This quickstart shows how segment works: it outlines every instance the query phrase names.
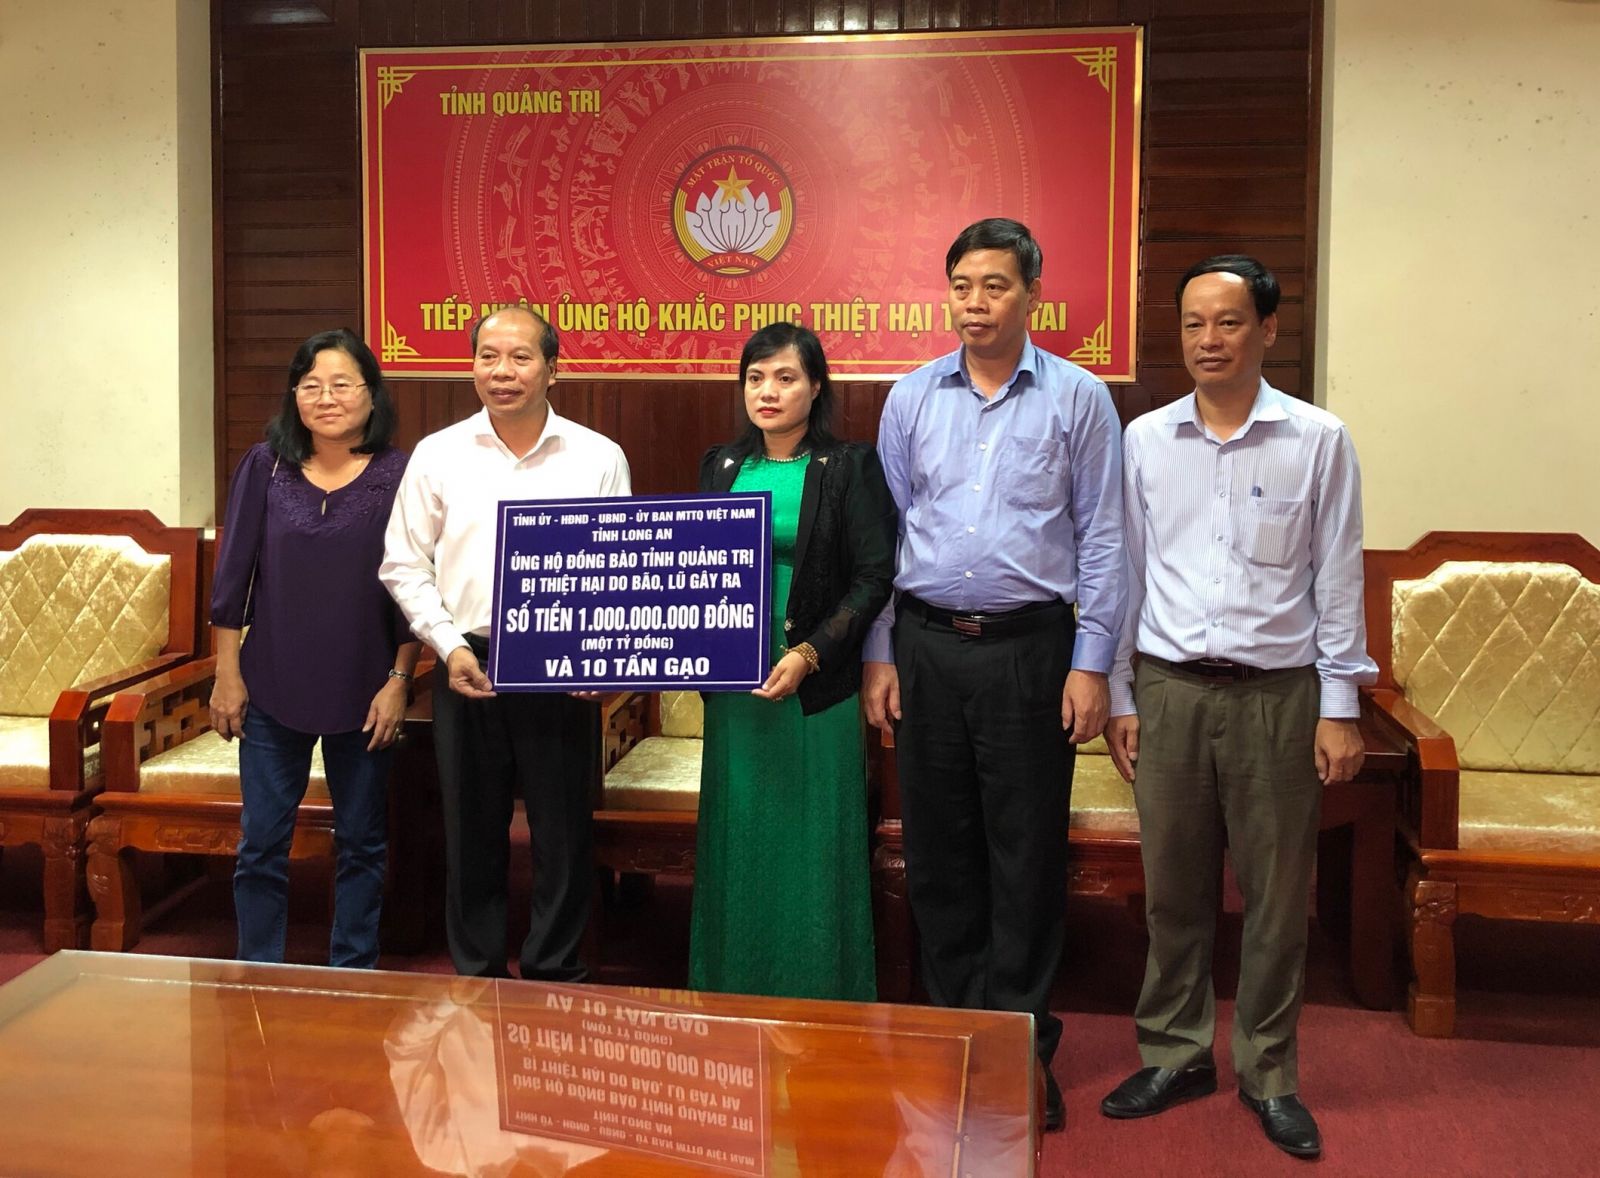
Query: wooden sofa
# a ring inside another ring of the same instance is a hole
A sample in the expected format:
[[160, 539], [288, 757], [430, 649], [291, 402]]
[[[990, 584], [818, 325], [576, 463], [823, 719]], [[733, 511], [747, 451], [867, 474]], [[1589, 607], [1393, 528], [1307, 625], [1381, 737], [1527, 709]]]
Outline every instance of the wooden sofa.
[[44, 944], [47, 952], [85, 945], [89, 926], [84, 853], [86, 828], [104, 779], [100, 726], [113, 693], [192, 658], [198, 637], [196, 602], [199, 538], [194, 528], [168, 528], [146, 511], [35, 509], [0, 527], [0, 846], [40, 845], [44, 861]]
[[[693, 874], [701, 717], [696, 695], [687, 693], [637, 694], [608, 697], [601, 709], [603, 760], [595, 780], [595, 861], [605, 872]], [[1393, 1003], [1395, 937], [1394, 828], [1399, 781], [1410, 770], [1403, 743], [1379, 726], [1364, 725], [1369, 760], [1357, 782], [1328, 789], [1323, 814], [1326, 881], [1318, 888], [1319, 910], [1334, 923], [1349, 923], [1352, 988], [1365, 1004], [1383, 1009]], [[1071, 892], [1125, 903], [1142, 919], [1144, 891], [1137, 818], [1131, 790], [1117, 774], [1102, 739], [1080, 749], [1074, 781], [1069, 870]], [[908, 1001], [914, 995], [915, 936], [907, 900], [898, 786], [892, 741], [868, 740], [876, 811], [871, 854], [879, 997], [886, 1001]]]
[[[91, 948], [118, 952], [132, 947], [141, 936], [144, 913], [134, 858], [140, 851], [223, 858], [234, 856], [241, 832], [237, 742], [224, 742], [210, 726], [208, 704], [215, 677], [215, 659], [207, 656], [122, 692], [111, 702], [102, 729], [106, 787], [99, 800], [99, 813], [89, 825], [88, 883], [97, 910], [91, 933]], [[433, 773], [431, 745], [407, 738], [400, 742], [391, 774], [390, 861], [382, 939], [386, 949], [404, 951], [418, 946], [424, 916], [405, 849], [421, 843], [410, 801], [423, 805]], [[306, 795], [298, 811], [290, 860], [334, 860], [333, 815], [318, 744]]]
[[[1080, 748], [1075, 766], [1070, 824], [1069, 891], [1126, 904], [1142, 922], [1144, 890], [1137, 815], [1131, 790], [1116, 770], [1102, 737]], [[912, 999], [916, 991], [917, 940], [907, 895], [899, 785], [892, 738], [884, 737], [882, 774], [883, 808], [876, 827], [872, 866], [879, 1000], [904, 1002]]]
[[1408, 852], [1409, 945], [1414, 973], [1407, 1006], [1408, 1021], [1419, 1035], [1453, 1034], [1456, 998], [1453, 926], [1458, 915], [1567, 923], [1600, 923], [1600, 551], [1573, 534], [1433, 532], [1408, 549], [1366, 553], [1368, 639], [1381, 676], [1371, 704], [1406, 735], [1416, 771], [1402, 801], [1401, 827]]
[[[1403, 743], [1377, 723], [1363, 719], [1366, 761], [1356, 781], [1326, 788], [1321, 822], [1317, 898], [1319, 921], [1348, 934], [1351, 987], [1359, 1001], [1375, 1009], [1389, 1008], [1394, 1002], [1395, 911], [1398, 901], [1394, 880], [1394, 836], [1396, 807], [1402, 781], [1411, 771]], [[1119, 776], [1101, 737], [1079, 748], [1075, 766], [1069, 832], [1069, 893], [1124, 903], [1142, 923], [1144, 887], [1137, 815], [1131, 788]], [[899, 794], [891, 741], [886, 739], [882, 815], [877, 825], [873, 859], [875, 916], [880, 999], [903, 1002], [913, 996], [916, 941], [906, 892]]]
[[596, 864], [603, 872], [627, 875], [693, 874], [695, 859], [701, 737], [703, 733], [703, 707], [696, 691], [653, 693], [623, 693], [606, 696], [600, 708], [602, 764], [594, 783], [594, 851]]

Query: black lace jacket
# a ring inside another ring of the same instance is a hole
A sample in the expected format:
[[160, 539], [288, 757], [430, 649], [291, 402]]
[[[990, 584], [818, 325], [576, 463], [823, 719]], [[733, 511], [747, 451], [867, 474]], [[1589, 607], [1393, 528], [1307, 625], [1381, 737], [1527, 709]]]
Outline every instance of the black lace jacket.
[[[819, 669], [802, 681], [798, 694], [803, 712], [814, 714], [858, 692], [861, 680], [861, 649], [869, 626], [891, 595], [897, 538], [897, 513], [875, 450], [867, 444], [839, 443], [814, 453], [806, 471], [795, 553], [795, 574], [785, 615], [785, 643], [792, 647], [808, 641], [818, 653]], [[707, 452], [701, 463], [699, 487], [702, 491], [728, 491], [742, 462], [718, 446]]]

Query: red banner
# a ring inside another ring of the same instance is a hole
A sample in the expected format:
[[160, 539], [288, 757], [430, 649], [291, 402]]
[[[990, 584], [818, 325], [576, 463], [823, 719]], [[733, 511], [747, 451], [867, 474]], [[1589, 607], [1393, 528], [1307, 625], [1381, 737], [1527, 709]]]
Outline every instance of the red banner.
[[818, 331], [836, 376], [879, 380], [900, 375], [956, 346], [944, 304], [943, 255], [959, 229], [982, 216], [1007, 215], [1029, 224], [1045, 252], [1044, 293], [1032, 323], [1035, 341], [1113, 382], [1134, 379], [1142, 30], [1130, 27], [1004, 33], [883, 35], [460, 50], [369, 50], [362, 52], [367, 333], [390, 376], [457, 376], [471, 371], [467, 327], [481, 313], [519, 301], [539, 308], [560, 331], [562, 372], [623, 379], [734, 375], [744, 339], [767, 321], [796, 320]]

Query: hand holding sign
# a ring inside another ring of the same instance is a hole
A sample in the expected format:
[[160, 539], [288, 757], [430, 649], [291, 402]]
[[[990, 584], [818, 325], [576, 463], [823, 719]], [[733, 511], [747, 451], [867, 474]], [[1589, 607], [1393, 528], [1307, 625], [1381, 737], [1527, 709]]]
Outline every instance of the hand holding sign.
[[768, 700], [781, 700], [798, 691], [800, 684], [811, 671], [810, 665], [803, 656], [793, 650], [783, 656], [773, 668], [764, 684], [751, 693]]
[[496, 694], [490, 680], [484, 673], [478, 660], [469, 647], [461, 646], [452, 651], [447, 658], [447, 681], [452, 690], [468, 698], [479, 699], [493, 698]]

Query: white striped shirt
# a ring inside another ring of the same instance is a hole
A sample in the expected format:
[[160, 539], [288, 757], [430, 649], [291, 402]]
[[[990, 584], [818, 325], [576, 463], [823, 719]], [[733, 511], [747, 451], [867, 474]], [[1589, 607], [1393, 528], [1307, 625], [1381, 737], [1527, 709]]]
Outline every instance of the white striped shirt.
[[1135, 650], [1176, 663], [1212, 656], [1270, 670], [1315, 664], [1321, 683], [1321, 716], [1352, 719], [1359, 714], [1357, 684], [1374, 682], [1377, 670], [1366, 651], [1363, 609], [1362, 521], [1359, 466], [1346, 428], [1334, 415], [1276, 390], [1263, 380], [1250, 413], [1241, 429], [1224, 442], [1201, 423], [1195, 394], [1134, 420], [1124, 437], [1124, 514], [1130, 571], [1128, 609], [1111, 681], [1111, 715], [1133, 715], [1131, 654]]

